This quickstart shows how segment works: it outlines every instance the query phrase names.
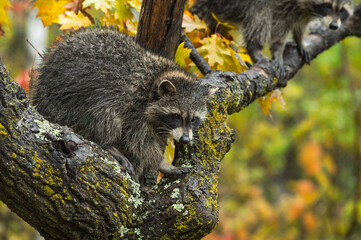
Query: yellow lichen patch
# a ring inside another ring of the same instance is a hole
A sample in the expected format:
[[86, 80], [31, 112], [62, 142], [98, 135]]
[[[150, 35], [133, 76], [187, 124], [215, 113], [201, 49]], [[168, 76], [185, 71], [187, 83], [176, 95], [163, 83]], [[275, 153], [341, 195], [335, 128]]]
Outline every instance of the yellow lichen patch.
[[55, 194], [51, 196], [50, 199], [54, 201], [57, 200], [61, 200], [61, 203], [64, 204], [65, 204], [65, 201], [64, 201], [62, 196], [59, 194]]
[[170, 240], [171, 238], [166, 234], [167, 235], [163, 235], [160, 239], [161, 240]]
[[47, 186], [43, 186], [42, 189], [43, 190], [45, 195], [48, 196], [52, 196], [54, 194], [54, 190], [49, 186], [45, 185]]
[[6, 133], [5, 128], [0, 122], [0, 136], [7, 136], [7, 131]]
[[181, 221], [180, 221], [174, 224], [174, 226], [175, 228], [181, 231], [187, 230], [189, 228], [188, 224], [185, 223]]

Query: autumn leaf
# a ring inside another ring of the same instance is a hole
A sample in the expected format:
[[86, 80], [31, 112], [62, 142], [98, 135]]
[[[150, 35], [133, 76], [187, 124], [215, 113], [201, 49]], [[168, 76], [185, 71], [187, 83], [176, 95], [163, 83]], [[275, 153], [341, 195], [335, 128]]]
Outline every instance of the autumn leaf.
[[206, 59], [208, 63], [211, 67], [216, 68], [218, 64], [219, 65], [223, 65], [224, 61], [223, 56], [226, 53], [228, 53], [225, 46], [222, 41], [222, 39], [215, 34], [213, 34], [209, 37], [207, 37], [201, 40], [202, 46], [197, 49], [202, 56]]
[[96, 10], [100, 10], [105, 13], [111, 8], [111, 6], [107, 0], [85, 0], [82, 4], [83, 8], [90, 7], [92, 4]]
[[134, 17], [132, 12], [131, 11], [130, 5], [126, 2], [122, 1], [118, 1], [116, 5], [116, 7], [117, 17], [118, 17], [120, 21], [125, 21], [123, 20], [129, 19]]
[[322, 171], [322, 164], [321, 162], [323, 153], [320, 144], [314, 142], [310, 142], [304, 146], [300, 154], [299, 158], [299, 162], [306, 172], [306, 174], [313, 176], [316, 175]]
[[288, 207], [287, 208], [287, 217], [289, 221], [294, 221], [298, 219], [304, 211], [306, 206], [303, 200], [299, 198], [295, 198], [291, 200]]
[[77, 29], [81, 27], [89, 26], [92, 24], [88, 17], [85, 16], [81, 13], [80, 12], [76, 15], [74, 12], [70, 11], [66, 11], [64, 15], [59, 16], [59, 22], [61, 25], [60, 30], [75, 29]]
[[[164, 158], [170, 165], [173, 162], [175, 153], [175, 148], [174, 139], [172, 138], [168, 138], [167, 141], [167, 145], [164, 152]], [[158, 184], [164, 175], [163, 173], [159, 172], [157, 180], [157, 182]]]
[[305, 213], [303, 219], [304, 225], [305, 225], [307, 230], [310, 231], [314, 230], [318, 225], [318, 222], [316, 218], [312, 212], [309, 211]]
[[184, 47], [184, 42], [182, 42], [178, 47], [175, 54], [175, 61], [181, 68], [185, 68], [186, 66], [185, 59], [187, 59], [189, 57], [192, 50]]
[[66, 8], [64, 6], [70, 2], [72, 1], [70, 0], [60, 0], [56, 1], [52, 0], [53, 1], [45, 0], [35, 0], [33, 4], [33, 8], [38, 8], [37, 18], [39, 16], [43, 23], [44, 27], [52, 24], [53, 23], [59, 23], [59, 15], [63, 14], [66, 12]]
[[207, 30], [207, 26], [203, 20], [202, 20], [197, 16], [193, 16], [190, 12], [186, 11], [185, 12], [183, 16], [182, 28], [185, 28], [186, 33], [187, 32], [191, 32], [194, 30]]
[[272, 120], [272, 116], [270, 112], [272, 102], [278, 102], [280, 103], [282, 108], [287, 112], [286, 103], [283, 97], [282, 92], [281, 90], [277, 89], [267, 95], [262, 97], [258, 99], [259, 104], [264, 115], [267, 116], [269, 115], [271, 118]]
[[29, 82], [30, 78], [29, 73], [30, 73], [30, 69], [26, 69], [24, 70], [17, 76], [16, 76], [14, 80], [27, 92], [29, 92]]
[[296, 182], [295, 186], [295, 190], [296, 194], [300, 196], [304, 201], [305, 203], [310, 204], [314, 203], [319, 197], [319, 195], [313, 183], [309, 180], [300, 180]]
[[[8, 0], [1, 0], [0, 3], [0, 31], [1, 29], [1, 27], [4, 22], [9, 28], [11, 26], [9, 20], [6, 10], [7, 7], [11, 7], [11, 5]], [[0, 32], [0, 37], [1, 35], [1, 31]]]
[[138, 12], [140, 12], [142, 1], [140, 0], [129, 0], [127, 1], [130, 6]]
[[272, 114], [271, 116], [270, 109], [272, 108], [271, 104], [274, 99], [273, 99], [269, 97], [271, 96], [268, 95], [258, 98], [258, 102], [264, 115], [267, 116], [269, 115], [271, 118], [272, 120]]

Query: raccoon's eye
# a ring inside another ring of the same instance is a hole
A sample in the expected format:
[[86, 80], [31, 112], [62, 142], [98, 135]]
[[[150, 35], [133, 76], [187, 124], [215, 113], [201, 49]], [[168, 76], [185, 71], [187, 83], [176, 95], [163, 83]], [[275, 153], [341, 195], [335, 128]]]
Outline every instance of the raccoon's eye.
[[197, 117], [193, 117], [191, 121], [193, 127], [197, 127], [200, 123], [200, 119]]
[[340, 13], [340, 17], [341, 21], [345, 21], [348, 17], [349, 15], [346, 9], [345, 8], [341, 8], [339, 15]]
[[332, 4], [330, 3], [322, 3], [324, 4], [319, 4], [314, 6], [314, 10], [317, 16], [318, 15], [324, 16], [331, 15], [333, 11]]
[[181, 120], [182, 120], [182, 116], [178, 114], [174, 114], [172, 115], [174, 119], [178, 121]]

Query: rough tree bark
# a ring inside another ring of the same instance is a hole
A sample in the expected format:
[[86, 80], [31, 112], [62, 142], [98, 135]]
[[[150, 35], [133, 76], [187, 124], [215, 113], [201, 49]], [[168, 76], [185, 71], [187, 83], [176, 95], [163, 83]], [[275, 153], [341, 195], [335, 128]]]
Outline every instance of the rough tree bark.
[[[209, 103], [210, 114], [198, 131], [194, 142], [187, 147], [177, 149], [176, 156], [177, 164], [192, 165], [193, 171], [182, 179], [164, 178], [159, 185], [151, 187], [141, 186], [133, 181], [129, 175], [122, 170], [118, 162], [96, 145], [73, 133], [69, 128], [50, 123], [41, 116], [29, 105], [24, 90], [11, 79], [4, 65], [0, 62], [0, 199], [13, 211], [34, 227], [47, 239], [199, 239], [210, 232], [215, 226], [218, 220], [217, 188], [220, 162], [230, 147], [234, 135], [226, 123], [228, 114], [240, 111], [256, 99], [279, 87], [285, 86], [287, 81], [301, 68], [303, 64], [296, 48], [288, 44], [285, 56], [288, 74], [286, 79], [277, 79], [276, 67], [272, 63], [257, 65], [242, 74], [216, 71], [208, 75], [202, 81], [207, 84], [220, 88], [216, 95]], [[312, 35], [307, 38], [308, 47], [313, 57], [349, 35], [361, 36], [361, 7], [358, 6], [355, 15], [347, 24], [347, 29], [331, 32], [321, 27]]]
[[174, 59], [175, 52], [178, 45], [181, 29], [180, 27], [182, 22], [183, 17], [184, 7], [186, 0], [170, 0], [166, 1], [158, 0], [143, 0], [137, 32], [136, 40], [143, 46], [167, 58]]

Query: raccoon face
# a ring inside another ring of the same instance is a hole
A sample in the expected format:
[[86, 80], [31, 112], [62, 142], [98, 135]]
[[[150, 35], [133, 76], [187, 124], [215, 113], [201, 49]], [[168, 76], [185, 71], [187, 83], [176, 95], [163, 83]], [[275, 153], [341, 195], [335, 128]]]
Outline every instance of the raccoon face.
[[168, 135], [178, 142], [183, 144], [187, 144], [191, 141], [193, 137], [193, 133], [200, 124], [203, 117], [197, 112], [193, 114], [188, 112], [184, 113], [172, 113], [161, 116], [160, 120], [163, 126], [163, 129], [161, 126], [160, 130], [168, 131]]
[[324, 24], [328, 26], [330, 29], [334, 30], [338, 29], [341, 25], [341, 23], [345, 21], [351, 14], [352, 16], [353, 8], [353, 4], [351, 0], [317, 0], [319, 1], [314, 1], [312, 13], [316, 16], [321, 17]]
[[158, 99], [149, 105], [146, 110], [146, 117], [153, 127], [156, 134], [162, 138], [173, 137], [174, 140], [183, 144], [188, 144], [192, 139], [196, 129], [206, 117], [207, 112], [206, 101], [208, 98], [210, 93], [204, 86], [200, 86], [191, 82], [183, 81], [174, 84], [168, 80], [162, 80], [160, 83], [156, 94]]

